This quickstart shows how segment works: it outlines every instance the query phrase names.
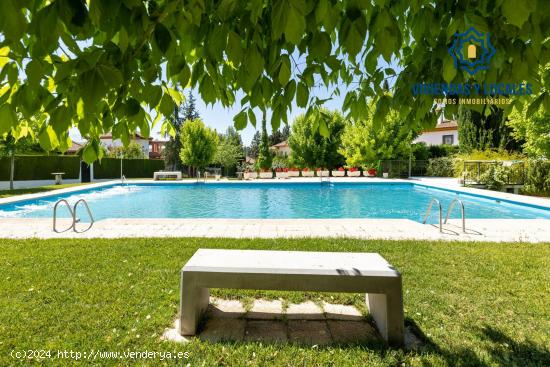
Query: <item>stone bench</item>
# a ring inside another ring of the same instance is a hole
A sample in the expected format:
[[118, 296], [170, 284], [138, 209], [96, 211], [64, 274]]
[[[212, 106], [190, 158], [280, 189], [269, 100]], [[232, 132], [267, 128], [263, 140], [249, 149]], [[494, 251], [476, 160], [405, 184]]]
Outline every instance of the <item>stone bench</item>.
[[195, 335], [201, 314], [206, 311], [209, 303], [209, 288], [251, 289], [268, 290], [303, 291], [366, 293], [366, 304], [381, 334], [392, 346], [402, 346], [404, 342], [404, 319], [402, 297], [401, 274], [377, 253], [350, 253], [232, 250], [199, 249], [189, 260], [181, 270], [180, 335]]
[[182, 173], [179, 171], [156, 171], [158, 172], [154, 172], [154, 180], [164, 180], [168, 179], [177, 180], [181, 180], [182, 178]]

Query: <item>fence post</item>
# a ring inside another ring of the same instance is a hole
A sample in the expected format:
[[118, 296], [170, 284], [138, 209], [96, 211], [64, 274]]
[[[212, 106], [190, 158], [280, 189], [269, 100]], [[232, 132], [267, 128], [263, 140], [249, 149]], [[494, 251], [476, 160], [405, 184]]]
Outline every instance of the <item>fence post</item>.
[[408, 173], [408, 178], [412, 177], [411, 176], [412, 166], [412, 151], [409, 156], [409, 160]]

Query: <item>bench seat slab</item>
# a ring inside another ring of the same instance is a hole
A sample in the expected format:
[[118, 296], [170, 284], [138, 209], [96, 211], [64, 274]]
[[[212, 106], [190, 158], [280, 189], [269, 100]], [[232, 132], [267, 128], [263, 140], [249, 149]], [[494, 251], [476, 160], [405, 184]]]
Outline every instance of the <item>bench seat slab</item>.
[[206, 310], [208, 304], [209, 288], [255, 289], [266, 290], [307, 291], [365, 293], [367, 306], [382, 336], [392, 345], [401, 346], [404, 341], [404, 324], [401, 276], [383, 257], [375, 253], [343, 253], [313, 252], [199, 249], [181, 270], [181, 285], [180, 334], [185, 335], [194, 335], [202, 312]]

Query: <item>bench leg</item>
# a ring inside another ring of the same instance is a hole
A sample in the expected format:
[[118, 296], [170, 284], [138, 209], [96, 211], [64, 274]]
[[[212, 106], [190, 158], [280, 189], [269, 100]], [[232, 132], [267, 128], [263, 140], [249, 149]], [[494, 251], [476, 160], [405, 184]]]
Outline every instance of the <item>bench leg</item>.
[[209, 303], [209, 289], [198, 287], [194, 284], [192, 277], [182, 274], [181, 281], [180, 306], [180, 335], [195, 335], [199, 320], [203, 312], [205, 312]]
[[381, 335], [391, 346], [400, 347], [404, 345], [404, 321], [403, 306], [401, 289], [399, 281], [399, 289], [394, 289], [390, 290], [385, 294], [366, 294], [366, 301], [369, 311], [375, 322]]

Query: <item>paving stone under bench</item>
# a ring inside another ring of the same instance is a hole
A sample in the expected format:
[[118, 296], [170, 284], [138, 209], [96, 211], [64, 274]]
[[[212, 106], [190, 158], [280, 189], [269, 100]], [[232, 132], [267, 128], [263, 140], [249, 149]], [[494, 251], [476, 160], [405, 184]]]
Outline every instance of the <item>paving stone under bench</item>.
[[246, 316], [249, 319], [265, 319], [269, 320], [276, 319], [281, 319], [283, 316], [283, 311], [282, 302], [279, 300], [267, 301], [269, 300], [258, 299], [260, 300], [255, 300], [252, 307]]
[[364, 344], [366, 343], [380, 340], [380, 336], [377, 332], [371, 325], [364, 321], [333, 320], [326, 320], [333, 339], [335, 343], [344, 343], [342, 344], [351, 343]]
[[200, 334], [198, 338], [212, 342], [227, 341], [242, 341], [245, 335], [246, 320], [242, 319], [228, 318], [213, 318], [207, 320], [202, 332]]
[[288, 341], [287, 328], [285, 322], [274, 320], [248, 320], [246, 325], [244, 341], [255, 341], [267, 343], [280, 343]]
[[359, 321], [363, 320], [363, 316], [359, 310], [353, 306], [349, 305], [333, 304], [328, 303], [323, 301], [322, 305], [327, 319], [340, 320], [344, 320]]
[[241, 302], [237, 300], [226, 300], [214, 298], [211, 298], [210, 303], [208, 310], [207, 316], [213, 318], [242, 318], [246, 314], [246, 310]]
[[322, 309], [318, 305], [311, 301], [307, 301], [299, 304], [290, 304], [286, 310], [286, 318], [289, 320], [299, 319], [300, 320], [325, 320], [325, 315]]
[[294, 343], [310, 345], [327, 345], [332, 343], [330, 331], [327, 325], [326, 321], [302, 320], [289, 320], [288, 324], [289, 340]]

